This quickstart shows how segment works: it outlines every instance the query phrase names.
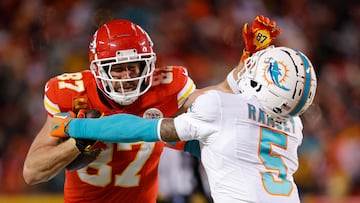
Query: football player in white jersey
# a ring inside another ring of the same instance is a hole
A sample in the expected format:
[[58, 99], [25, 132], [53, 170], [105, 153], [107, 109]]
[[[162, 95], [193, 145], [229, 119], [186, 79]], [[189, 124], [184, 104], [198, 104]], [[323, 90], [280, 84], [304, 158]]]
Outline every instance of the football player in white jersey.
[[297, 150], [302, 141], [302, 124], [299, 116], [307, 110], [312, 103], [316, 92], [317, 82], [315, 71], [309, 59], [299, 51], [284, 47], [269, 47], [254, 54], [245, 60], [244, 69], [239, 72], [236, 80], [230, 76], [226, 79], [237, 94], [214, 90], [210, 90], [199, 96], [195, 100], [185, 113], [175, 118], [153, 119], [146, 119], [126, 114], [120, 114], [97, 119], [65, 119], [65, 136], [77, 138], [93, 139], [111, 142], [160, 141], [199, 140], [201, 149], [201, 160], [207, 173], [212, 197], [215, 203], [242, 202], [281, 203], [300, 202], [297, 188], [293, 176], [298, 167]]

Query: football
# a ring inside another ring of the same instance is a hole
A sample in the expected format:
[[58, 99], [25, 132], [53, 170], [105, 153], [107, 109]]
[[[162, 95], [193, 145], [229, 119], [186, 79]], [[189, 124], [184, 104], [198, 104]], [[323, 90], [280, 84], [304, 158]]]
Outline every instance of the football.
[[[66, 166], [66, 169], [70, 171], [74, 171], [85, 167], [89, 164], [94, 161], [101, 152], [101, 149], [91, 149], [87, 150], [84, 150], [86, 151], [80, 153], [70, 164]], [[92, 108], [94, 109], [80, 109], [78, 113], [77, 114], [77, 118], [98, 118], [103, 116], [103, 114], [98, 109]], [[96, 142], [97, 141], [87, 140], [79, 140], [79, 139], [75, 141], [79, 142], [80, 141], [84, 143], [89, 143], [92, 147]]]

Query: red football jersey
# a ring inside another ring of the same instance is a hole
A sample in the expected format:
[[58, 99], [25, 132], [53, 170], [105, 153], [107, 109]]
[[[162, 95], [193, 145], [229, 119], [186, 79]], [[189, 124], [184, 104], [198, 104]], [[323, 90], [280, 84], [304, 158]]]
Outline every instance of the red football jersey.
[[[82, 169], [72, 172], [66, 170], [66, 177], [64, 189], [64, 202], [129, 202], [133, 203], [156, 202], [158, 187], [158, 165], [161, 153], [165, 144], [161, 142], [151, 143], [147, 142], [127, 143], [111, 143], [97, 142], [94, 147], [99, 147], [103, 149], [98, 158], [86, 167]], [[149, 118], [164, 117], [172, 117], [184, 103], [189, 94], [195, 90], [195, 86], [193, 82], [189, 77], [185, 68], [177, 66], [171, 66], [155, 70], [154, 76], [153, 85], [148, 92], [138, 98], [132, 105], [122, 106], [117, 105], [111, 102], [101, 94], [97, 88], [95, 80], [90, 71], [85, 71], [74, 73], [65, 73], [49, 80], [45, 87], [45, 91], [44, 104], [47, 111], [51, 116], [58, 112], [75, 111], [82, 108], [96, 108], [108, 115], [119, 113], [127, 113]]]

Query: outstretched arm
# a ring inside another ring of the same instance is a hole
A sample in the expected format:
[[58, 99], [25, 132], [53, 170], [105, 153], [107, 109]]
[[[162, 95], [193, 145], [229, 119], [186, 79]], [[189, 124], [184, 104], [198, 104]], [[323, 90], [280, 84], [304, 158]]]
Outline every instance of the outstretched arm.
[[59, 119], [53, 119], [59, 122], [53, 123], [51, 135], [57, 137], [71, 137], [79, 139], [90, 139], [108, 142], [121, 142], [130, 143], [140, 141], [152, 142], [161, 141], [169, 142], [183, 140], [198, 140], [206, 137], [217, 131], [217, 126], [213, 124], [218, 121], [219, 110], [220, 111], [218, 98], [214, 90], [198, 97], [194, 103], [197, 108], [189, 108], [188, 112], [174, 118], [167, 118], [147, 119], [137, 116], [129, 114], [117, 114], [99, 118], [85, 118], [81, 119], [75, 118], [69, 119], [59, 115]]
[[[146, 119], [128, 114], [118, 114], [98, 119], [72, 119], [67, 126], [63, 127], [67, 132], [55, 130], [52, 131], [51, 135], [57, 137], [71, 137], [79, 139], [91, 139], [109, 142], [132, 142], [145, 141], [152, 142], [159, 141], [172, 142], [181, 141], [176, 130], [174, 119], [170, 118], [158, 119]], [[200, 148], [198, 140], [187, 140], [184, 145], [184, 151], [189, 153], [196, 157], [200, 158]], [[59, 122], [54, 124], [53, 123], [54, 128], [61, 128], [66, 122]], [[60, 119], [56, 120], [60, 121]]]
[[[108, 142], [128, 142], [128, 143], [140, 141], [154, 142], [157, 141], [179, 141], [172, 119], [145, 119], [134, 115], [126, 114], [117, 114], [101, 118], [95, 119], [85, 118], [87, 119], [80, 119], [74, 118], [67, 122], [63, 122], [62, 119], [57, 119], [58, 123], [54, 123], [51, 135], [55, 137], [70, 137], [84, 139], [93, 139]], [[161, 133], [166, 136], [166, 140], [162, 140], [160, 134], [160, 125], [162, 120], [165, 120], [164, 125], [162, 128]], [[64, 127], [64, 131], [54, 130]], [[165, 134], [169, 133], [169, 135]]]

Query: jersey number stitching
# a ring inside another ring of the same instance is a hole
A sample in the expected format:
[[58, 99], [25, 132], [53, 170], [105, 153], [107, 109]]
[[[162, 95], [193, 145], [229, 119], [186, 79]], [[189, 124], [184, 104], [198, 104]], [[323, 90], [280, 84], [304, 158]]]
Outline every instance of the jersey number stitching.
[[162, 84], [170, 84], [173, 80], [173, 68], [171, 67], [169, 67], [165, 69], [167, 71], [160, 73], [162, 74], [154, 74], [153, 78], [153, 82], [152, 86], [156, 86]]
[[[113, 145], [111, 144], [107, 146], [111, 149], [103, 151], [99, 157], [98, 161], [91, 163], [86, 167], [81, 169], [77, 171], [79, 177], [82, 181], [95, 186], [102, 187], [106, 186], [112, 182], [112, 167], [108, 164], [112, 161], [113, 151]], [[141, 145], [138, 151], [135, 159], [123, 170], [121, 174], [115, 174], [114, 181], [114, 186], [127, 187], [133, 187], [138, 186], [140, 181], [140, 177], [139, 172], [150, 156], [154, 148], [154, 143], [136, 143]], [[82, 73], [78, 72], [79, 73], [65, 73], [57, 77], [58, 81], [59, 89], [67, 88], [79, 92], [85, 91]], [[134, 143], [117, 143], [116, 146], [118, 151], [122, 150], [132, 150], [132, 146]], [[87, 168], [89, 167], [93, 168], [97, 170], [97, 174], [87, 174]], [[167, 74], [165, 78], [171, 78], [172, 80], [172, 75]], [[73, 82], [68, 81], [73, 79]]]
[[[82, 73], [78, 72], [79, 73], [65, 73], [57, 77], [58, 81], [59, 79], [58, 86], [59, 84], [59, 89], [63, 89], [67, 88], [78, 92], [82, 92], [85, 90], [84, 85], [84, 83], [82, 79]], [[67, 80], [72, 80], [75, 82], [71, 82]]]
[[[141, 145], [134, 160], [130, 163], [128, 165], [120, 174], [115, 174], [112, 178], [112, 168], [109, 163], [112, 161], [113, 153], [113, 144], [109, 144], [106, 146], [111, 148], [108, 150], [102, 151], [97, 161], [90, 163], [88, 166], [77, 171], [79, 177], [82, 181], [92, 185], [100, 187], [104, 187], [111, 183], [113, 177], [114, 179], [114, 186], [127, 187], [134, 187], [139, 186], [140, 181], [140, 177], [139, 172], [147, 161], [152, 153], [155, 143], [146, 143], [140, 142], [134, 144], [139, 144]], [[132, 150], [134, 143], [118, 143], [114, 145], [117, 146], [117, 151], [128, 151]], [[87, 174], [87, 168], [89, 167], [97, 169], [97, 174]]]
[[287, 135], [283, 134], [283, 133], [266, 128], [261, 128], [260, 145], [260, 151], [259, 156], [265, 168], [269, 170], [269, 172], [263, 172], [261, 173], [263, 185], [267, 192], [273, 195], [282, 195], [286, 196], [290, 194], [293, 190], [293, 186], [291, 182], [287, 178], [287, 167], [279, 154], [273, 152], [273, 147], [278, 147], [286, 150], [287, 146]]

